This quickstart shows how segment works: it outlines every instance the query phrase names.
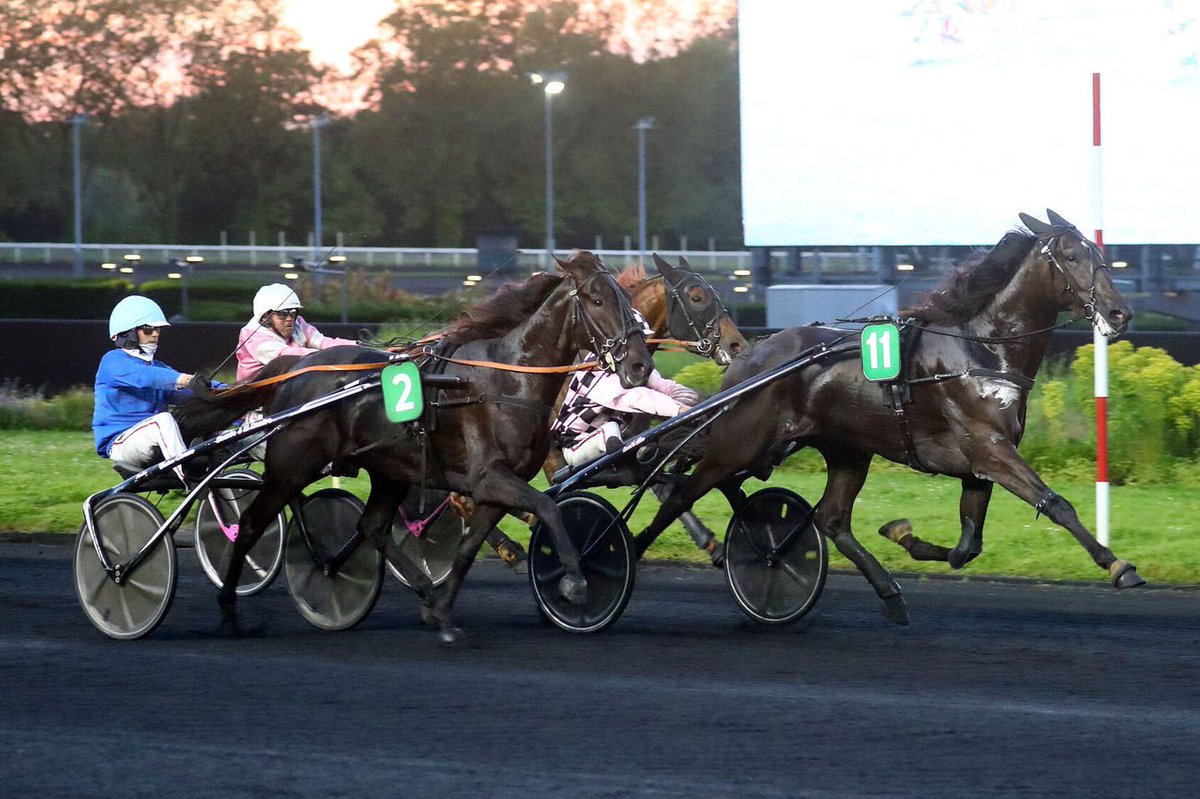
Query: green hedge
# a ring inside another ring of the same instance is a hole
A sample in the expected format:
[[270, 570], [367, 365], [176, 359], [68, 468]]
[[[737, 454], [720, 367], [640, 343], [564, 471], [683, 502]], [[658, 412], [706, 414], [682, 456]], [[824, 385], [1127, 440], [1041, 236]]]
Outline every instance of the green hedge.
[[[134, 285], [126, 279], [14, 280], [0, 282], [0, 318], [21, 319], [106, 319], [112, 307], [135, 290]], [[445, 324], [462, 310], [462, 299], [454, 294], [437, 297], [423, 297], [390, 288], [388, 275], [366, 276], [352, 273], [347, 316], [351, 322], [431, 321], [431, 329]], [[250, 317], [253, 295], [262, 284], [260, 280], [193, 280], [188, 283], [188, 320], [193, 321], [243, 322]], [[307, 285], [300, 290], [305, 305], [304, 316], [314, 322], [340, 321], [342, 314], [341, 285], [330, 282], [323, 286]], [[182, 286], [179, 280], [151, 280], [137, 287], [138, 292], [156, 301], [168, 318], [182, 314]]]
[[19, 319], [106, 319], [113, 305], [133, 291], [133, 284], [123, 279], [64, 279], [60, 280], [6, 280], [0, 283], [0, 318]]

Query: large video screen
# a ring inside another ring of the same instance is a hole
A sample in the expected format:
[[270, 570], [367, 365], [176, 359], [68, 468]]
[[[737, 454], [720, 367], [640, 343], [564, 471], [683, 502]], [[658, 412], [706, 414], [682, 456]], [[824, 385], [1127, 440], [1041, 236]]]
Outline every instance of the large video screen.
[[[1107, 243], [1200, 243], [1200, 0], [740, 0], [739, 15], [743, 203], [745, 241], [748, 246], [993, 244], [1025, 211], [1045, 219], [1044, 208], [1053, 208], [1089, 234], [1101, 221]], [[1101, 167], [1093, 168], [1093, 72], [1101, 74]], [[1093, 211], [1093, 182], [1101, 175], [1102, 220]]]

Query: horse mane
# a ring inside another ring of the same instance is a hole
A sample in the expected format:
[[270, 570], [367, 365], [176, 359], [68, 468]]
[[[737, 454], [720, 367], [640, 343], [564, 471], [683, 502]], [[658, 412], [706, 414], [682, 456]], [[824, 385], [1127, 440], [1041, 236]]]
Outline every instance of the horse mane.
[[475, 340], [501, 337], [528, 319], [533, 312], [544, 303], [549, 294], [561, 284], [566, 274], [537, 273], [524, 281], [506, 283], [490, 297], [467, 308], [445, 331], [445, 339], [460, 345]]
[[628, 267], [621, 271], [617, 276], [617, 281], [620, 286], [630, 292], [639, 285], [647, 280], [647, 275], [643, 264], [639, 263]]
[[1014, 230], [1005, 234], [998, 244], [985, 253], [969, 259], [950, 274], [930, 295], [924, 306], [905, 313], [924, 322], [942, 325], [959, 325], [975, 317], [1001, 291], [1009, 284], [1036, 241], [1036, 236], [1019, 230]]

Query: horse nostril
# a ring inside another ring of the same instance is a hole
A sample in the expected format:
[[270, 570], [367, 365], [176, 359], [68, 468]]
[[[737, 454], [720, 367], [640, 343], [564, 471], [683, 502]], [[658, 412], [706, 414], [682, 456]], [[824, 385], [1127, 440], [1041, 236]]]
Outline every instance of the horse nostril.
[[1115, 309], [1109, 312], [1109, 319], [1113, 324], [1118, 326], [1127, 322], [1128, 318], [1126, 313], [1118, 309]]

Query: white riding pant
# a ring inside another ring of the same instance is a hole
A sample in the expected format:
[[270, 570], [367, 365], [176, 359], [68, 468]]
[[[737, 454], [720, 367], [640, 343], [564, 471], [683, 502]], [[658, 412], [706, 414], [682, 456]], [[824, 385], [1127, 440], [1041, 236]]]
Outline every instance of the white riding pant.
[[175, 457], [186, 450], [178, 425], [170, 413], [164, 412], [150, 417], [134, 425], [117, 436], [110, 447], [109, 456], [114, 464], [128, 470], [139, 471], [157, 462], [155, 448], [160, 449], [163, 460]]
[[[614, 421], [605, 423], [574, 446], [563, 450], [564, 460], [572, 467], [581, 465], [591, 461], [617, 448], [621, 442], [620, 427], [618, 423]], [[616, 446], [610, 449], [609, 444], [612, 439], [616, 439]]]

